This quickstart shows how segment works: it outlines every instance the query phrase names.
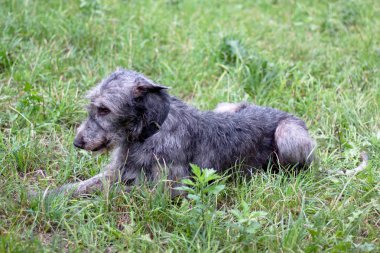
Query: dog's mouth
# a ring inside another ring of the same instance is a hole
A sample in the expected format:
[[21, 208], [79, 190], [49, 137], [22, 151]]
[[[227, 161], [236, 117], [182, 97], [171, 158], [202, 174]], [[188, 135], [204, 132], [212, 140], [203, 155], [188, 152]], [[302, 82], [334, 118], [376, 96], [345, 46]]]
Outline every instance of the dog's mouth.
[[101, 145], [91, 150], [91, 151], [95, 152], [100, 151], [107, 149], [111, 141], [109, 140], [107, 141]]

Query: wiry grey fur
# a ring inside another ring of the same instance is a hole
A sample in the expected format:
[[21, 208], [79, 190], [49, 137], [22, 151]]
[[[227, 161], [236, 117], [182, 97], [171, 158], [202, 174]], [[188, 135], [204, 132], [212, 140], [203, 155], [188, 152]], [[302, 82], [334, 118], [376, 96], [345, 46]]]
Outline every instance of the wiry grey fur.
[[[310, 137], [305, 122], [285, 112], [270, 108], [246, 103], [238, 104], [223, 104], [213, 111], [199, 111], [167, 93], [166, 87], [156, 84], [141, 74], [133, 71], [119, 69], [90, 91], [88, 97], [91, 101], [88, 110], [89, 117], [79, 128], [74, 142], [75, 146], [88, 150], [96, 151], [106, 149], [113, 150], [113, 161], [102, 175], [112, 181], [117, 179], [117, 175], [121, 175], [121, 180], [129, 184], [138, 184], [142, 174], [149, 180], [160, 178], [163, 168], [167, 168], [167, 179], [177, 182], [190, 175], [190, 162], [203, 168], [213, 168], [218, 171], [222, 171], [238, 166], [241, 171], [251, 172], [253, 168], [265, 167], [270, 160], [286, 165], [309, 165], [313, 159], [314, 140]], [[76, 194], [80, 194], [94, 188], [98, 188], [99, 180], [92, 184], [90, 179], [77, 186]]]

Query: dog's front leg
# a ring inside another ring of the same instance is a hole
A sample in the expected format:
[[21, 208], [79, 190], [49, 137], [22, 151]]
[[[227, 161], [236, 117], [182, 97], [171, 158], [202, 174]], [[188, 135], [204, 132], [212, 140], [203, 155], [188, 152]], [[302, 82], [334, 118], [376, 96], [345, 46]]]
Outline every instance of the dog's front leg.
[[98, 190], [101, 190], [117, 181], [118, 177], [118, 171], [112, 168], [107, 168], [106, 170], [98, 174], [91, 178], [81, 182], [69, 184], [63, 186], [54, 191], [59, 193], [70, 194], [75, 197], [81, 195], [90, 194]]
[[[91, 178], [81, 182], [67, 184], [62, 186], [57, 189], [51, 190], [45, 190], [44, 195], [55, 195], [59, 194], [70, 195], [76, 197], [78, 196], [92, 193], [98, 190], [101, 190], [118, 181], [119, 175], [119, 170], [112, 166], [108, 166], [104, 171], [98, 174]], [[32, 191], [28, 194], [33, 197], [38, 194]]]

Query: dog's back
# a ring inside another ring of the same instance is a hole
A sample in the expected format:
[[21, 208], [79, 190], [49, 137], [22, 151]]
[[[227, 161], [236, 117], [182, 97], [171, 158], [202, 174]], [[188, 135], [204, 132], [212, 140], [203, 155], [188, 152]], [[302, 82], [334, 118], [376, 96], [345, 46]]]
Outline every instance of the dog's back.
[[316, 144], [312, 137], [309, 135], [308, 130], [304, 122], [298, 118], [290, 114], [273, 108], [257, 106], [252, 104], [246, 103], [233, 104], [231, 103], [220, 103], [213, 112], [219, 113], [236, 114], [244, 118], [252, 118], [254, 123], [251, 127], [258, 128], [256, 127], [262, 128], [263, 133], [268, 136], [273, 146], [275, 157], [281, 165], [297, 165], [299, 166], [310, 165], [314, 158], [314, 151]]

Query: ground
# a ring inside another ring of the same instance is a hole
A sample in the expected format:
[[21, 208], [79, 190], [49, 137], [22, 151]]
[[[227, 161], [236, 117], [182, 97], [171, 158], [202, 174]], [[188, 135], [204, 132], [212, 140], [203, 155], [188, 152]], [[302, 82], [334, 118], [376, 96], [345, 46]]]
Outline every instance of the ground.
[[[380, 152], [380, 2], [375, 0], [351, 1], [283, 1], [269, 0], [247, 1], [183, 1], [179, 0], [143, 1], [71, 1], [42, 1], [0, 0], [0, 252], [53, 252], [57, 251], [116, 252], [124, 251], [139, 252], [262, 252], [379, 252], [380, 224], [379, 182]], [[86, 91], [119, 66], [140, 71], [156, 81], [171, 88], [170, 93], [203, 110], [212, 109], [220, 102], [247, 101], [288, 111], [304, 119], [318, 144], [317, 161], [308, 169], [298, 174], [258, 172], [249, 179], [223, 177], [207, 195], [207, 184], [199, 184], [195, 195], [187, 199], [172, 200], [157, 187], [140, 187], [129, 193], [123, 191], [122, 185], [85, 197], [74, 199], [62, 197], [30, 199], [26, 194], [28, 189], [54, 188], [65, 183], [83, 180], [98, 173], [108, 161], [107, 155], [97, 156], [76, 149], [72, 144], [76, 128], [86, 114], [84, 108]], [[358, 165], [361, 150], [369, 154], [369, 166], [354, 176], [334, 175], [340, 170], [353, 168]]]

